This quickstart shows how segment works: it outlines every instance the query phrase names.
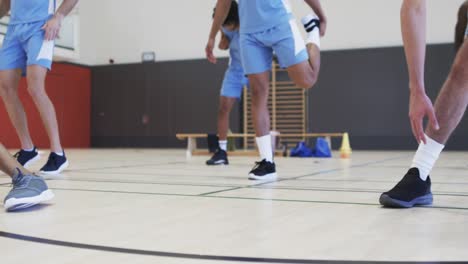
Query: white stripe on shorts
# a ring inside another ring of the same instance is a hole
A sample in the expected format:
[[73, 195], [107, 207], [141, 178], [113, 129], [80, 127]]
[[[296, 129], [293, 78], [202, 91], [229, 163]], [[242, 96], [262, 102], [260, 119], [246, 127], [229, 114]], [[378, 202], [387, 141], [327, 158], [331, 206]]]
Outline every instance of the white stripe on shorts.
[[44, 41], [42, 45], [41, 49], [36, 60], [40, 60], [43, 59], [48, 60], [52, 60], [53, 58], [54, 45], [54, 41]]
[[55, 0], [49, 0], [48, 14], [51, 15], [55, 14]]
[[306, 48], [305, 43], [300, 32], [295, 19], [292, 19], [289, 21], [291, 30], [293, 34], [294, 41], [295, 47], [295, 55], [297, 55], [301, 52]]
[[289, 0], [282, 0], [284, 6], [287, 12], [287, 13], [291, 13], [292, 11], [292, 10]]

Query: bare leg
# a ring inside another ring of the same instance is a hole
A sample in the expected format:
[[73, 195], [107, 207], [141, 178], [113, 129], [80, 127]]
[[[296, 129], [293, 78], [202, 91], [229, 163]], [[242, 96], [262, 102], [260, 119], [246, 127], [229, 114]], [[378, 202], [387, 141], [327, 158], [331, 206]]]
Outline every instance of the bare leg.
[[450, 73], [435, 103], [435, 112], [440, 125], [440, 129], [436, 130], [429, 126], [426, 132], [429, 137], [442, 144], [445, 144], [454, 130], [457, 126], [465, 113], [468, 103], [468, 42], [465, 42], [458, 53]]
[[27, 175], [32, 173], [30, 172], [21, 166], [11, 155], [4, 147], [1, 143], [0, 145], [0, 170], [2, 171], [11, 177], [15, 174], [15, 169], [20, 169], [21, 172]]
[[273, 152], [270, 131], [270, 117], [268, 108], [269, 84], [269, 72], [264, 72], [264, 73], [249, 75], [252, 98], [252, 117], [254, 126], [256, 133], [256, 143], [260, 155], [261, 161], [256, 163], [255, 167], [249, 172], [249, 179], [254, 180], [273, 180], [277, 178], [276, 169], [273, 158]]
[[229, 116], [233, 106], [237, 99], [236, 98], [220, 96], [220, 104], [218, 114], [218, 130], [219, 140], [227, 140], [227, 135], [229, 128]]
[[47, 72], [47, 69], [41, 66], [34, 65], [32, 66], [28, 66], [27, 72], [28, 90], [41, 116], [44, 125], [50, 140], [51, 147], [51, 151], [54, 152], [59, 153], [63, 150], [60, 142], [60, 138], [58, 124], [55, 110], [53, 104], [47, 94], [45, 90], [45, 80]]
[[21, 147], [24, 149], [30, 149], [34, 147], [28, 128], [27, 119], [25, 111], [22, 103], [19, 98], [18, 93], [18, 87], [19, 81], [21, 77], [21, 70], [8, 70], [6, 71], [0, 71], [0, 92], [7, 111], [11, 121], [16, 130], [21, 143]]
[[270, 134], [270, 117], [268, 107], [269, 83], [269, 72], [264, 72], [264, 73], [249, 75], [249, 79], [251, 87], [252, 99], [252, 116], [257, 138]]
[[309, 89], [313, 87], [317, 81], [319, 76], [321, 57], [319, 48], [314, 44], [310, 43], [306, 45], [309, 57], [309, 60], [292, 66], [287, 69], [289, 76], [294, 82], [298, 86], [305, 89]]

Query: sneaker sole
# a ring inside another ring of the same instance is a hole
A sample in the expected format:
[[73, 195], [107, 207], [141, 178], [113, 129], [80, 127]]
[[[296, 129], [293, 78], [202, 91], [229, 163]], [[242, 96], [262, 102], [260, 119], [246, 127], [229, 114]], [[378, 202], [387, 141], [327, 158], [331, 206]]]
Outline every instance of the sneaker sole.
[[416, 206], [423, 206], [432, 205], [433, 203], [433, 196], [432, 194], [428, 194], [417, 198], [409, 202], [399, 200], [391, 198], [391, 197], [385, 194], [382, 194], [379, 200], [380, 204], [386, 207], [397, 208], [410, 208]]
[[249, 180], [256, 180], [265, 181], [276, 180], [277, 178], [277, 173], [272, 173], [262, 176], [258, 176], [253, 174], [249, 174]]
[[39, 152], [35, 157], [27, 162], [22, 166], [25, 168], [30, 168], [33, 164], [34, 163], [35, 163], [40, 160], [40, 157]]
[[68, 160], [63, 164], [55, 171], [48, 171], [48, 172], [40, 170], [39, 174], [44, 175], [50, 176], [57, 175], [64, 171], [67, 167], [68, 169], [69, 164]]
[[20, 198], [11, 198], [5, 201], [5, 202], [4, 206], [6, 211], [10, 212], [28, 208], [36, 205], [50, 200], [54, 198], [54, 193], [50, 190], [46, 190], [39, 195], [34, 197]]
[[225, 165], [229, 165], [229, 162], [225, 161], [218, 163], [214, 162], [216, 163], [206, 163], [206, 165], [211, 166], [216, 166]]

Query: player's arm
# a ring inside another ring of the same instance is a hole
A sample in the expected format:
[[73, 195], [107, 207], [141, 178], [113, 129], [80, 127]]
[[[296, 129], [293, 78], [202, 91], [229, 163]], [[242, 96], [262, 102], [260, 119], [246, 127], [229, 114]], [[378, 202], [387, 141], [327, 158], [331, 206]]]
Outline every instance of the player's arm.
[[11, 2], [11, 0], [0, 0], [0, 18], [5, 17], [3, 16], [7, 15], [10, 10]]
[[31, 172], [30, 172], [21, 166], [11, 155], [0, 142], [0, 171], [1, 171], [8, 175], [12, 177], [14, 174], [16, 169], [18, 169], [24, 174], [31, 174]]
[[45, 38], [47, 41], [54, 40], [57, 38], [64, 18], [71, 12], [78, 2], [78, 0], [64, 0], [52, 18], [45, 24], [43, 28], [45, 32]]
[[221, 39], [219, 44], [218, 47], [221, 50], [228, 50], [229, 48], [230, 42], [229, 40], [223, 32], [221, 30]]
[[207, 59], [212, 63], [216, 63], [216, 58], [213, 53], [213, 48], [214, 50], [216, 36], [225, 20], [229, 12], [231, 6], [232, 0], [218, 0], [217, 3], [214, 17], [209, 35], [208, 41], [205, 50]]
[[326, 32], [327, 22], [327, 18], [323, 9], [321, 5], [320, 0], [304, 0], [312, 9], [319, 18], [320, 20], [320, 35], [323, 36], [324, 36]]
[[455, 31], [455, 47], [457, 51], [461, 46], [466, 39], [467, 38], [466, 33], [468, 29], [467, 27], [468, 21], [467, 23], [468, 17], [467, 18], [468, 4], [468, 0], [466, 0], [459, 9], [458, 14], [458, 18]]
[[423, 120], [427, 115], [432, 126], [438, 130], [438, 125], [433, 106], [431, 101], [427, 96], [425, 90], [424, 73], [426, 46], [426, 0], [404, 0], [401, 9], [401, 26], [405, 52], [409, 76], [410, 98], [410, 112], [409, 114], [412, 127], [413, 133], [417, 141], [426, 143], [423, 125]]

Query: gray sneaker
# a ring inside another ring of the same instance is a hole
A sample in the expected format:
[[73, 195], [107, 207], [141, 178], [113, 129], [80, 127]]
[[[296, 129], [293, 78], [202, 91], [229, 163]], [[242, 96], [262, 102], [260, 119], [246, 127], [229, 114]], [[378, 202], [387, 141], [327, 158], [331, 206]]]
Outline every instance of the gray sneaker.
[[53, 192], [49, 190], [43, 178], [33, 175], [24, 175], [18, 170], [17, 174], [13, 176], [12, 182], [13, 184], [13, 188], [6, 197], [4, 201], [4, 206], [7, 211], [13, 211], [27, 208], [52, 199], [54, 196]]

